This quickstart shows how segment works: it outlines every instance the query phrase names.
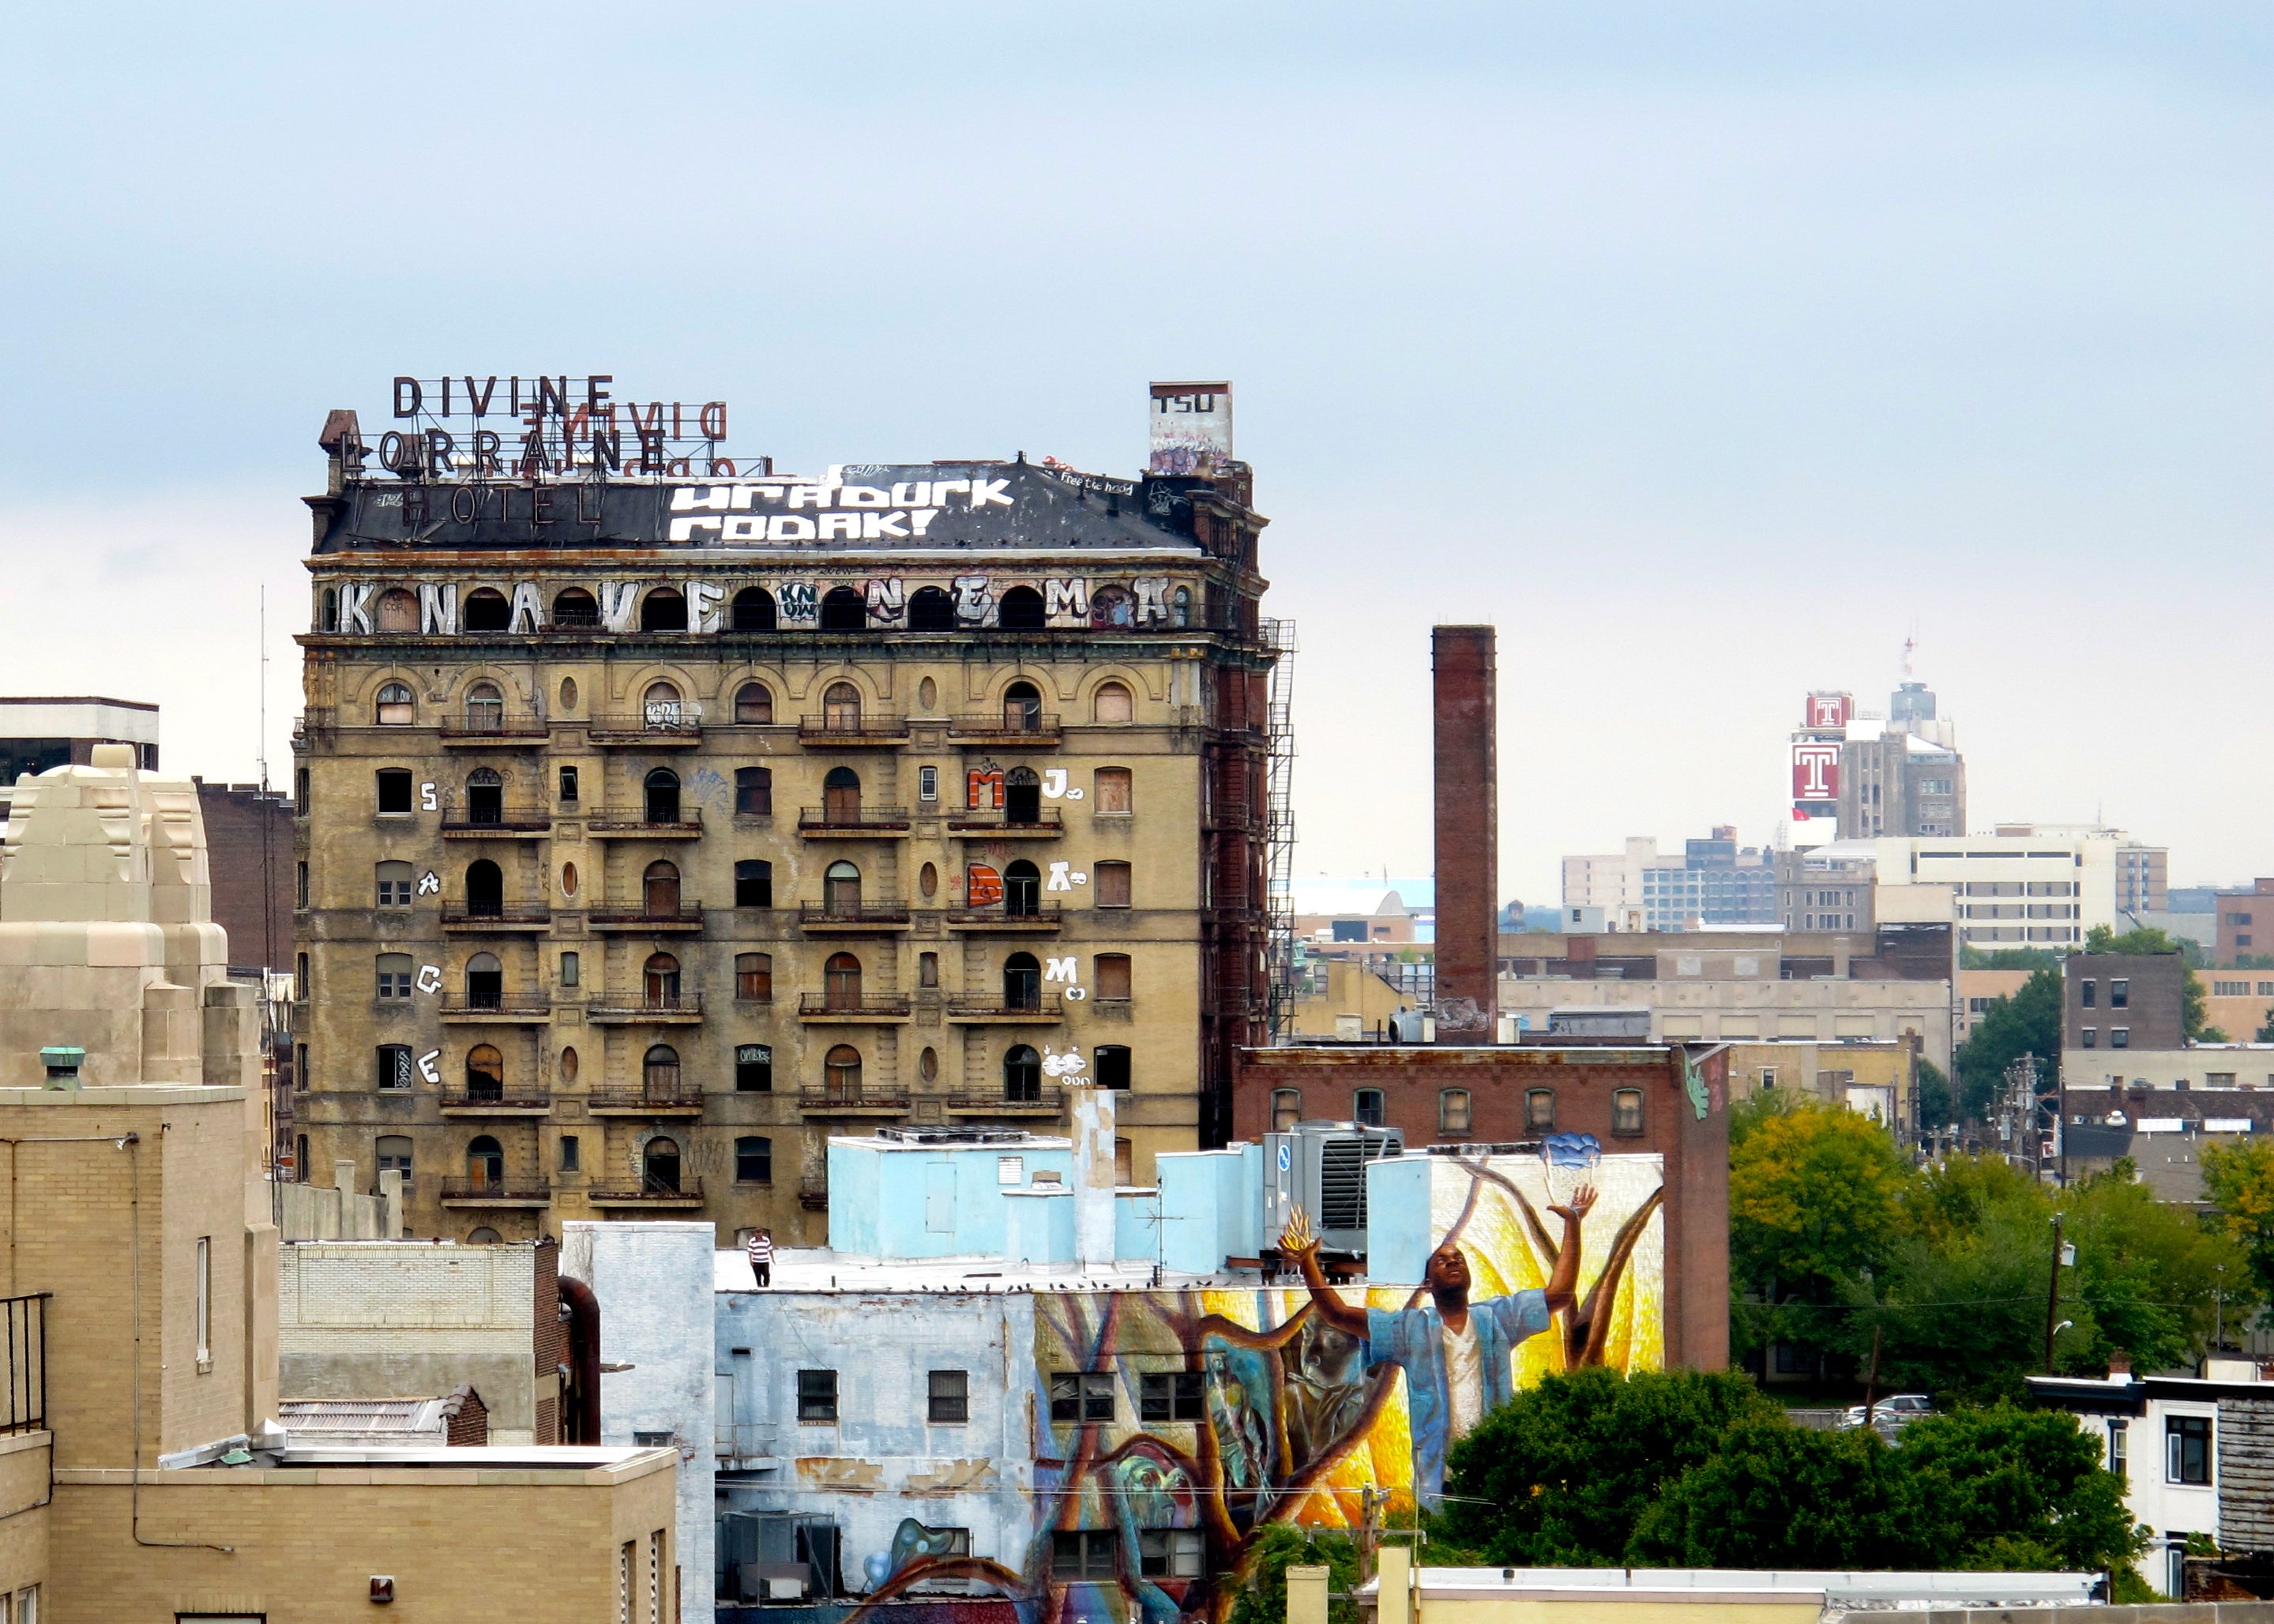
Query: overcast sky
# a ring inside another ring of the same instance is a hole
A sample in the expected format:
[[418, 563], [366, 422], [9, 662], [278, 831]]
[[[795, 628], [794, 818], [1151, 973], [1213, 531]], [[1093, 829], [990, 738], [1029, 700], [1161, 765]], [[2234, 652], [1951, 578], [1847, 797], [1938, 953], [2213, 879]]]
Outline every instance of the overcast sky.
[[1228, 376], [1268, 530], [1269, 612], [1298, 621], [1299, 873], [1428, 872], [1427, 633], [1432, 621], [1490, 620], [1501, 628], [1502, 896], [1554, 901], [1557, 856], [1729, 823], [1766, 842], [1783, 814], [1785, 737], [1810, 687], [1847, 687], [1881, 707], [1909, 635], [1968, 756], [1973, 821], [2108, 819], [2172, 848], [2177, 881], [2274, 873], [2274, 638], [2268, 635], [2270, 11], [2262, 4], [1239, 4], [443, 5], [45, 6], [11, 16], [0, 171], [0, 692], [110, 693], [162, 703], [169, 766], [242, 779], [259, 757], [257, 593], [269, 590], [269, 771], [286, 779], [317, 428], [332, 405], [381, 418], [394, 373], [613, 372], [623, 395], [732, 401], [734, 447], [789, 468], [1027, 452], [1126, 474], [1141, 462], [1148, 380]]

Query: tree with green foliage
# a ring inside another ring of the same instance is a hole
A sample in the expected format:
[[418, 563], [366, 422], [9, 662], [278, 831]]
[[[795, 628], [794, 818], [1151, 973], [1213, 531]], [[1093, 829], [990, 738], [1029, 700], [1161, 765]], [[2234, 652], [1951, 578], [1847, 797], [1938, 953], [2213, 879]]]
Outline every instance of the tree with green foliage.
[[2060, 973], [2056, 966], [2037, 969], [2016, 993], [1993, 1000], [1954, 1057], [1959, 1082], [1958, 1104], [1964, 1117], [1983, 1119], [2005, 1086], [2006, 1069], [2025, 1053], [2037, 1056], [2039, 1081], [2049, 1086], [2057, 1079], [2062, 1027], [2062, 990]]
[[1984, 950], [1962, 944], [1960, 966], [1964, 969], [2036, 970], [2058, 967], [2060, 956], [2049, 949], [2024, 947]]
[[2103, 1468], [2101, 1445], [2065, 1413], [2000, 1406], [1923, 1418], [1904, 1427], [1898, 1451], [1909, 1485], [1906, 1513], [1914, 1560], [1924, 1565], [1984, 1570], [2086, 1571], [2127, 1567], [2146, 1546], [2147, 1530], [2135, 1523], [2125, 1506], [2123, 1482]]
[[2202, 1150], [2201, 1163], [2205, 1190], [2224, 1234], [2243, 1252], [2248, 1270], [2263, 1300], [2274, 1299], [2274, 1145], [2255, 1138], [2231, 1144], [2210, 1144]]
[[1706, 1461], [1732, 1424], [1747, 1416], [1782, 1425], [1781, 1411], [1739, 1372], [1678, 1371], [1621, 1376], [1603, 1367], [1580, 1367], [1528, 1389], [1487, 1416], [1449, 1455], [1449, 1499], [1431, 1536], [1473, 1548], [1493, 1565], [1588, 1566], [1622, 1563], [1637, 1521], [1665, 1485], [1686, 1469]]
[[2163, 1368], [2190, 1363], [2198, 1350], [2211, 1344], [2220, 1319], [2230, 1331], [2240, 1328], [2269, 1298], [2247, 1249], [2233, 1235], [2200, 1222], [2187, 1208], [2157, 1200], [2150, 1190], [2125, 1174], [2109, 1173], [2090, 1177], [2058, 1194], [2066, 1238], [2077, 1246], [2077, 1262], [2063, 1281], [2064, 1315], [2079, 1322], [2058, 1344], [2057, 1367], [2077, 1373], [2105, 1371], [2111, 1353], [2126, 1351], [2141, 1368]]
[[1292, 1566], [1327, 1566], [1329, 1569], [1329, 1624], [1359, 1624], [1356, 1604], [1338, 1598], [1354, 1591], [1359, 1583], [1358, 1547], [1350, 1536], [1331, 1530], [1300, 1528], [1288, 1523], [1274, 1523], [1260, 1530], [1250, 1543], [1244, 1569], [1228, 1581], [1239, 1587], [1231, 1614], [1231, 1624], [1286, 1624], [1286, 1570]]
[[1906, 1548], [1902, 1525], [1904, 1507], [1899, 1458], [1868, 1429], [1827, 1432], [1801, 1428], [1779, 1419], [1745, 1422], [1731, 1429], [1710, 1457], [1680, 1474], [1637, 1521], [1629, 1556], [1636, 1565], [1718, 1568], [1871, 1568], [1899, 1565], [1891, 1553]]
[[1915, 1062], [1917, 1100], [1917, 1125], [1923, 1129], [1946, 1127], [1953, 1122], [1954, 1098], [1948, 1077], [1931, 1062], [1921, 1056]]

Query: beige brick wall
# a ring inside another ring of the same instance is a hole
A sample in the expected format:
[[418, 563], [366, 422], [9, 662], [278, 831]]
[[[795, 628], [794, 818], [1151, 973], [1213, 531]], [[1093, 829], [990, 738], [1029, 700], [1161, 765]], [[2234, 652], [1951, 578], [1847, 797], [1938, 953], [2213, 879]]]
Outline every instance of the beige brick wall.
[[11, 1593], [32, 1584], [48, 1583], [49, 1551], [49, 1508], [43, 1504], [49, 1494], [53, 1434], [40, 1432], [0, 1437], [0, 1594]]
[[397, 1596], [386, 1624], [618, 1624], [617, 1557], [626, 1541], [636, 1542], [633, 1619], [649, 1619], [644, 1566], [650, 1536], [660, 1530], [666, 1545], [662, 1617], [672, 1620], [674, 1455], [659, 1450], [612, 1470], [208, 1470], [144, 1475], [139, 1520], [142, 1540], [185, 1543], [156, 1546], [136, 1544], [124, 1472], [66, 1473], [50, 1509], [52, 1548], [46, 1624], [110, 1624], [122, 1620], [169, 1620], [178, 1611], [262, 1613], [273, 1624], [306, 1624], [378, 1617], [367, 1598], [371, 1575], [393, 1575]]

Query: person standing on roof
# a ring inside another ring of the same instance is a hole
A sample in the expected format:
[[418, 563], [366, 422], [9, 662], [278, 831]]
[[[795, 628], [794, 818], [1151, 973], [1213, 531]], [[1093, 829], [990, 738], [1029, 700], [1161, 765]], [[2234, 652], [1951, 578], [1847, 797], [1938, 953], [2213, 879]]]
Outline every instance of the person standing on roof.
[[773, 1246], [769, 1230], [762, 1228], [752, 1231], [748, 1245], [748, 1258], [752, 1268], [757, 1286], [763, 1289], [770, 1287], [772, 1265], [773, 1259]]

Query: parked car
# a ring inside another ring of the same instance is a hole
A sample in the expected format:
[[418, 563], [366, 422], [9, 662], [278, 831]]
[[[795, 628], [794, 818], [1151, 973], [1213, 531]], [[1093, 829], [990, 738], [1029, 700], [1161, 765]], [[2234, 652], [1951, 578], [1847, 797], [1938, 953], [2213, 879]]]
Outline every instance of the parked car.
[[[1878, 1420], [1901, 1423], [1933, 1413], [1931, 1400], [1928, 1395], [1917, 1394], [1899, 1394], [1878, 1400], [1871, 1408]], [[1840, 1425], [1851, 1428], [1864, 1425], [1867, 1407], [1860, 1404], [1849, 1408]]]

